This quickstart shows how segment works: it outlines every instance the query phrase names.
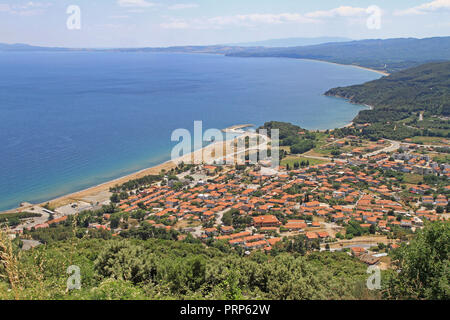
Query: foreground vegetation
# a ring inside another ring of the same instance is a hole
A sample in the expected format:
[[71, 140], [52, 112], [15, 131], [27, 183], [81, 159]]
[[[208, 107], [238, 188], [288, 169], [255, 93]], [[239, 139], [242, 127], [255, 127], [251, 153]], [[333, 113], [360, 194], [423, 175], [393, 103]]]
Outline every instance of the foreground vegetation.
[[[20, 251], [17, 243], [9, 240], [5, 233], [1, 233], [0, 252], [0, 299], [225, 299], [429, 299], [450, 299], [449, 274], [449, 263], [450, 225], [445, 222], [431, 223], [408, 244], [394, 251], [392, 258], [398, 271], [383, 272], [382, 280], [383, 290], [369, 291], [366, 287], [366, 265], [354, 259], [344, 252], [307, 252], [299, 239], [279, 244], [270, 254], [256, 251], [247, 257], [236, 254], [225, 246], [207, 247], [191, 238], [179, 241], [150, 238], [146, 240], [138, 240], [133, 237], [104, 240], [73, 231], [73, 236], [63, 241], [55, 241], [26, 252]], [[69, 275], [65, 272], [71, 264], [80, 267], [81, 290], [67, 291], [67, 282]]]

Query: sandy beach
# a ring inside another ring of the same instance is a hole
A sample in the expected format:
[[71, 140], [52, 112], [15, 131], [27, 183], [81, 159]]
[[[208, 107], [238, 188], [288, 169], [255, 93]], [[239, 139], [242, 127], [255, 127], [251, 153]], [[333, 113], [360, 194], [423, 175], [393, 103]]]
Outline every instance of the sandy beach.
[[[171, 160], [163, 163], [101, 184], [79, 191], [69, 194], [38, 204], [27, 204], [15, 209], [8, 210], [0, 213], [25, 211], [33, 206], [42, 206], [49, 204], [49, 208], [56, 208], [80, 201], [88, 202], [94, 205], [107, 201], [111, 195], [109, 191], [111, 187], [125, 183], [129, 181], [141, 178], [148, 175], [155, 175], [160, 174], [162, 170], [169, 170], [176, 167], [180, 162], [189, 163], [193, 163], [193, 159], [203, 159], [203, 162], [211, 164], [219, 158], [215, 155], [221, 146], [223, 156], [229, 158], [226, 152], [232, 150], [232, 140], [228, 141], [219, 141], [211, 144], [202, 149], [190, 153], [174, 160]], [[251, 135], [256, 134], [243, 131], [243, 129], [255, 126], [251, 124], [238, 124], [224, 129], [221, 131], [244, 135]], [[320, 62], [346, 66], [351, 66], [375, 72], [386, 76], [390, 74], [385, 72], [355, 65], [346, 65], [332, 62], [313, 59], [301, 59], [304, 60], [318, 61]], [[354, 125], [352, 122], [342, 127], [348, 127]]]
[[366, 67], [350, 64], [344, 64], [333, 62], [328, 61], [324, 60], [312, 59], [302, 59], [300, 60], [317, 61], [327, 63], [344, 66], [348, 66], [355, 67], [360, 69], [369, 70], [367, 71], [375, 72], [381, 74], [385, 76], [389, 76], [391, 74], [380, 70], [373, 69]]
[[[69, 194], [38, 204], [28, 204], [15, 209], [5, 211], [2, 213], [24, 211], [36, 205], [41, 206], [48, 204], [50, 208], [56, 208], [80, 201], [88, 202], [94, 205], [100, 203], [107, 201], [111, 195], [109, 191], [111, 187], [123, 184], [129, 181], [141, 178], [148, 175], [156, 175], [160, 174], [162, 170], [168, 171], [182, 162], [187, 163], [194, 163], [194, 159], [203, 159], [197, 164], [205, 163], [210, 164], [233, 153], [233, 146], [235, 139], [225, 141], [218, 141], [210, 144], [203, 148], [180, 157], [174, 160], [170, 160], [163, 163], [101, 184], [79, 191]], [[238, 130], [253, 125], [236, 125], [225, 129], [222, 131], [239, 133], [241, 137], [258, 135], [255, 133], [248, 132], [242, 133]], [[222, 158], [220, 155], [220, 147], [222, 150]]]

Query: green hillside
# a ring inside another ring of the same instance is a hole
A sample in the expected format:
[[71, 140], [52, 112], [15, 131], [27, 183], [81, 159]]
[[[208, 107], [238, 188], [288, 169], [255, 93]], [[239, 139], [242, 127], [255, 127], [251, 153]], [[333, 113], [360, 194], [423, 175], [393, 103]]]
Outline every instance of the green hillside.
[[343, 97], [354, 103], [371, 105], [374, 109], [361, 111], [355, 120], [357, 122], [383, 122], [400, 120], [406, 118], [414, 112], [419, 112], [424, 111], [428, 115], [450, 116], [450, 62], [431, 63], [399, 72], [383, 78], [360, 85], [336, 88], [329, 90], [325, 94], [329, 96]]
[[252, 48], [236, 52], [232, 52], [228, 54], [230, 56], [247, 57], [282, 57], [304, 59], [311, 59], [320, 60], [344, 64], [355, 65], [386, 71], [391, 73], [408, 68], [431, 62], [444, 61], [450, 59], [450, 37], [437, 37], [424, 39], [408, 38], [393, 39], [379, 40], [381, 39], [355, 41], [339, 43], [328, 43], [317, 45], [300, 47], [280, 48]]

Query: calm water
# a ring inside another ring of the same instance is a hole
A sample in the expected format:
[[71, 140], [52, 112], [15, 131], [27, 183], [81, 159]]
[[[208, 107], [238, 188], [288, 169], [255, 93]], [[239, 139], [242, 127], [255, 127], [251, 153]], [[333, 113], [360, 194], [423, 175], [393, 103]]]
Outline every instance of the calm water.
[[170, 140], [171, 132], [177, 128], [193, 129], [193, 120], [203, 120], [204, 128], [224, 128], [235, 124], [248, 123], [259, 125], [270, 120], [289, 121], [309, 129], [335, 128], [347, 124], [361, 108], [341, 100], [322, 96], [323, 92], [332, 87], [359, 83], [379, 78], [379, 74], [360, 69], [318, 62], [271, 58], [264, 59], [232, 58], [214, 55], [120, 53], [0, 53], [0, 113], [1, 117], [0, 136], [0, 210], [13, 208], [23, 201], [40, 202], [110, 180], [169, 159], [173, 144]]

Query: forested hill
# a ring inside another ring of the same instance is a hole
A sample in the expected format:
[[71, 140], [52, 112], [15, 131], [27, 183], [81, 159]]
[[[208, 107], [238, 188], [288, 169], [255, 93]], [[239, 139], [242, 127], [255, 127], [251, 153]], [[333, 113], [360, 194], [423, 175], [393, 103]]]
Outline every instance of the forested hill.
[[412, 112], [424, 111], [430, 115], [437, 115], [450, 116], [450, 61], [438, 63], [430, 63], [395, 73], [389, 76], [360, 85], [345, 87], [334, 88], [326, 92], [325, 95], [346, 98], [354, 103], [361, 104], [365, 104], [375, 107], [371, 110], [367, 110], [361, 111], [355, 120], [357, 122], [379, 122], [400, 120], [407, 117]]
[[444, 61], [450, 59], [450, 37], [436, 37], [423, 39], [409, 38], [402, 38], [382, 40], [378, 39], [354, 41], [337, 43], [328, 43], [310, 46], [283, 48], [251, 48], [237, 52], [228, 53], [229, 56], [248, 57], [281, 57], [305, 59], [312, 59], [351, 65], [356, 65], [389, 72], [394, 72], [426, 63]]
[[[442, 62], [450, 59], [450, 37], [436, 37], [423, 39], [409, 38], [402, 38], [381, 40], [377, 39], [342, 42], [338, 41], [306, 46], [284, 47], [263, 47], [264, 44], [253, 43], [253, 47], [234, 45], [188, 46], [182, 46], [154, 48], [150, 47], [134, 48], [113, 48], [109, 49], [77, 48], [61, 48], [39, 47], [22, 44], [0, 44], [0, 52], [7, 51], [87, 51], [108, 52], [112, 51], [127, 52], [156, 52], [199, 53], [224, 54], [228, 56], [245, 57], [282, 57], [320, 60], [344, 64], [362, 66], [391, 73], [430, 62]], [[281, 46], [287, 43], [274, 42]]]

